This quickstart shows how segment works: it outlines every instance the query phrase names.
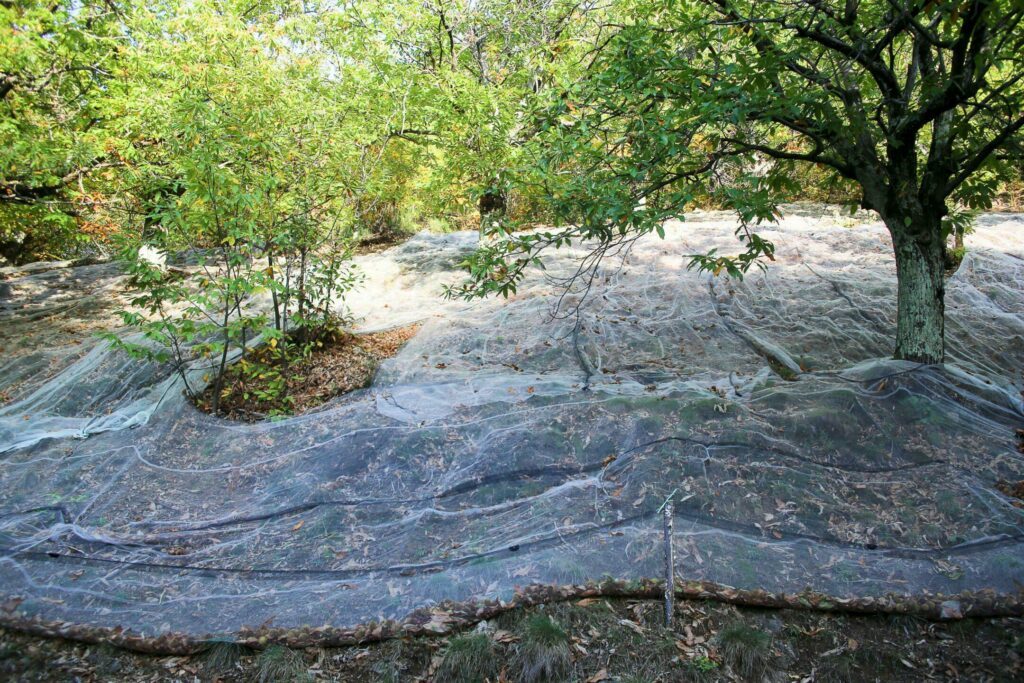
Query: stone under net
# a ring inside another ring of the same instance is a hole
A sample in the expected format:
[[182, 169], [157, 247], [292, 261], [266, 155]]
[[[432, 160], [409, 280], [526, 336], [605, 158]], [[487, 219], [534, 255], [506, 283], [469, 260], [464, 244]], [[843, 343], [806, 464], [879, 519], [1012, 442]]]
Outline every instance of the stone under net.
[[[0, 312], [0, 390], [0, 585], [2, 618], [126, 629], [146, 637], [172, 633], [225, 636], [256, 627], [349, 626], [397, 618], [444, 600], [510, 599], [518, 586], [654, 579], [662, 574], [661, 505], [673, 495], [676, 577], [743, 589], [795, 594], [808, 590], [843, 598], [946, 596], [976, 592], [1018, 604], [1024, 565], [1024, 510], [1010, 487], [1024, 478], [1015, 430], [1024, 426], [1024, 216], [983, 215], [963, 263], [947, 282], [947, 365], [937, 368], [887, 360], [894, 334], [895, 282], [890, 243], [880, 223], [844, 220], [821, 208], [795, 210], [765, 235], [779, 247], [775, 264], [741, 282], [686, 271], [686, 253], [736, 248], [728, 215], [703, 213], [669, 226], [665, 239], [639, 240], [621, 262], [605, 263], [577, 317], [550, 314], [560, 287], [537, 272], [516, 297], [465, 304], [441, 301], [440, 285], [461, 279], [455, 266], [475, 244], [475, 234], [421, 235], [386, 252], [360, 258], [367, 282], [348, 302], [364, 330], [425, 321], [414, 340], [380, 369], [373, 384], [305, 415], [259, 424], [232, 423], [195, 410], [168, 369], [128, 359], [95, 340], [94, 331], [110, 327], [124, 281], [114, 265], [43, 268], [8, 275]], [[572, 272], [574, 252], [558, 252], [547, 267], [554, 274]]]

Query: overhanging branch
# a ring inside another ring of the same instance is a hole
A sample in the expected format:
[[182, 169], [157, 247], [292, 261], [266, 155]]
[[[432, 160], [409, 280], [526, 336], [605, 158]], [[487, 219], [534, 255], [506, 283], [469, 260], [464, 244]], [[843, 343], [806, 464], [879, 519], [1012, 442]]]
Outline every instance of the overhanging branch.
[[56, 182], [34, 185], [22, 179], [17, 178], [0, 181], [0, 203], [17, 204], [32, 204], [44, 199], [55, 196], [70, 184], [99, 169], [122, 166], [123, 162], [116, 160], [110, 160], [105, 156], [100, 156], [84, 166], [65, 173]]

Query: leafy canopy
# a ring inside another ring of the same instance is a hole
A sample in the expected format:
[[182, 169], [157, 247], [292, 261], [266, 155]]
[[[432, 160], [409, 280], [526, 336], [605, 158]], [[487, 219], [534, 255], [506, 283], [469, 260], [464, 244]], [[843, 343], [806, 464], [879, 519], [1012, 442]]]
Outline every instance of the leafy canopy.
[[952, 223], [941, 221], [955, 201], [970, 207], [989, 207], [1000, 180], [1020, 173], [1024, 112], [1024, 4], [1018, 0], [991, 2], [919, 0], [757, 2], [750, 0], [640, 0], [622, 4], [614, 36], [601, 46], [582, 80], [565, 81], [536, 113], [540, 135], [531, 143], [516, 183], [548, 197], [558, 229], [522, 233], [510, 222], [492, 227], [492, 241], [465, 264], [472, 279], [449, 295], [509, 294], [546, 249], [586, 239], [595, 247], [580, 274], [592, 274], [603, 257], [639, 235], [662, 231], [661, 224], [698, 202], [731, 207], [739, 217], [739, 255], [696, 254], [692, 266], [738, 276], [773, 256], [774, 245], [757, 235], [757, 225], [777, 218], [779, 203], [800, 194], [806, 165], [858, 192], [861, 205], [878, 211], [896, 236], [924, 242], [944, 239]]

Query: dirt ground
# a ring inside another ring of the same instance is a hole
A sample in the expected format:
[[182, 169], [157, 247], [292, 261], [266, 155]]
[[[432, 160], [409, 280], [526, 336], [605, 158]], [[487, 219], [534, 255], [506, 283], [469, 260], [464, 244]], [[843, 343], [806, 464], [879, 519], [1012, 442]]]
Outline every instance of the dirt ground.
[[180, 681], [184, 683], [254, 681], [492, 681], [662, 682], [691, 681], [800, 681], [1014, 681], [1024, 679], [1024, 618], [931, 622], [904, 616], [850, 616], [786, 610], [745, 609], [713, 602], [679, 602], [675, 629], [663, 628], [661, 606], [653, 601], [591, 599], [517, 610], [455, 637], [397, 640], [357, 647], [295, 651], [275, 646], [257, 653], [229, 643], [214, 643], [206, 653], [191, 657], [157, 657], [134, 654], [105, 645], [87, 645], [32, 637], [0, 630], [0, 679], [24, 681]]
[[[275, 398], [266, 398], [264, 393], [277, 374], [255, 376], [244, 371], [244, 361], [228, 367], [218, 412], [222, 417], [255, 423], [274, 415], [300, 414], [313, 409], [337, 396], [369, 385], [380, 363], [394, 356], [419, 329], [419, 324], [372, 333], [358, 334], [340, 332], [322, 342], [308, 356], [297, 359], [286, 369], [279, 369], [286, 389]], [[270, 348], [262, 347], [251, 352], [251, 357], [263, 366], [274, 367]], [[211, 412], [213, 388], [211, 384], [194, 402], [203, 412]]]

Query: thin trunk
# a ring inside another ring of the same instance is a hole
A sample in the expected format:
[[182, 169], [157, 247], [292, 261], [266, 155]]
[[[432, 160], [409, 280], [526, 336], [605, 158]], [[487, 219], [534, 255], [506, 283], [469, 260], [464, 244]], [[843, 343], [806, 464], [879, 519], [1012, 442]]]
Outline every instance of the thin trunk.
[[219, 408], [220, 397], [223, 386], [230, 337], [227, 327], [229, 321], [230, 311], [230, 303], [225, 303], [224, 328], [224, 335], [223, 348], [215, 382], [215, 387], [212, 403], [212, 413], [216, 415]]
[[246, 353], [247, 339], [247, 329], [241, 306], [244, 297], [235, 295], [235, 311], [237, 312], [239, 321], [242, 323], [241, 328], [241, 345], [240, 349], [241, 353], [241, 357], [244, 357]]
[[953, 247], [945, 249], [944, 258], [944, 266], [947, 271], [954, 271], [959, 268], [965, 253], [964, 248], [964, 232], [962, 226], [955, 226], [952, 233], [953, 241]]
[[331, 323], [333, 288], [338, 274], [333, 261], [329, 270], [330, 276], [326, 286], [324, 296], [322, 300], [323, 314], [320, 325], [321, 328], [318, 334], [323, 334], [328, 330]]
[[[282, 329], [280, 307], [278, 296], [276, 289], [271, 288], [275, 325], [275, 329], [279, 331]], [[271, 280], [276, 277], [274, 270], [274, 257], [272, 251], [271, 252], [268, 247], [268, 263]]]
[[289, 307], [291, 303], [292, 294], [291, 283], [291, 264], [286, 259], [283, 304], [281, 333], [282, 331], [282, 341], [286, 340], [288, 331], [289, 313]]
[[288, 339], [289, 304], [291, 303], [292, 292], [291, 285], [291, 264], [286, 260], [285, 279], [285, 302], [282, 317], [282, 328], [280, 354], [279, 359], [283, 366], [286, 375], [289, 364]]
[[300, 251], [300, 262], [298, 296], [297, 310], [301, 328], [300, 333], [300, 337], [308, 333], [308, 331], [305, 327], [306, 301], [305, 285], [306, 281], [307, 257], [307, 247], [302, 247]]
[[925, 219], [936, 224], [918, 227], [911, 236], [904, 217], [896, 217], [890, 224], [890, 231], [893, 237], [898, 283], [897, 324], [895, 358], [931, 364], [944, 362], [944, 264], [945, 246], [941, 237], [939, 218]]

